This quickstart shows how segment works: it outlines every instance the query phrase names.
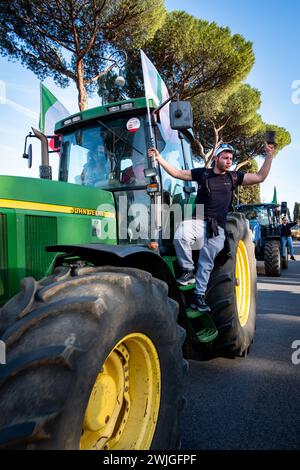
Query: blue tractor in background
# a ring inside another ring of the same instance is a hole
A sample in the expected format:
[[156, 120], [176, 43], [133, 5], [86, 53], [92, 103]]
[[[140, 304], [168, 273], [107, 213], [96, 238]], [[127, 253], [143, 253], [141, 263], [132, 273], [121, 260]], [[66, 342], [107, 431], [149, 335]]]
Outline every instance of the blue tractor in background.
[[[282, 269], [286, 269], [288, 266], [288, 253], [282, 258], [281, 253], [280, 222], [279, 214], [276, 211], [276, 204], [270, 203], [261, 203], [259, 204], [241, 204], [236, 207], [236, 210], [243, 213], [248, 221], [252, 232], [252, 238], [255, 245], [255, 255], [257, 260], [263, 260], [265, 267], [265, 274], [268, 276], [280, 277]], [[281, 208], [281, 214], [283, 210], [283, 205]]]

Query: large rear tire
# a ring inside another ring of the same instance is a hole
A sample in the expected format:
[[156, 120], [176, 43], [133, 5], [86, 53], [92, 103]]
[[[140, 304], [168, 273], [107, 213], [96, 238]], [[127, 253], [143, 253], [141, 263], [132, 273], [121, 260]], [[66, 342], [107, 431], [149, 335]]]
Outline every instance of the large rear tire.
[[281, 277], [281, 249], [280, 242], [276, 240], [267, 240], [264, 249], [264, 258], [265, 272], [266, 276], [277, 277]]
[[212, 317], [218, 330], [218, 337], [212, 342], [210, 347], [216, 355], [237, 356], [247, 355], [255, 333], [256, 311], [256, 263], [251, 232], [242, 213], [232, 213], [228, 215], [226, 229], [228, 234], [231, 256], [226, 263], [221, 266], [215, 266], [210, 278], [206, 299], [212, 310]]
[[182, 404], [182, 386], [187, 364], [182, 357], [182, 346], [186, 332], [177, 324], [178, 304], [168, 297], [168, 289], [165, 283], [138, 269], [107, 267], [79, 268], [72, 277], [69, 271], [63, 270], [42, 280], [36, 287], [34, 298], [25, 314], [6, 329], [2, 337], [7, 349], [7, 364], [0, 369], [0, 444], [5, 448], [56, 449], [177, 449], [179, 444], [178, 429], [178, 417]]

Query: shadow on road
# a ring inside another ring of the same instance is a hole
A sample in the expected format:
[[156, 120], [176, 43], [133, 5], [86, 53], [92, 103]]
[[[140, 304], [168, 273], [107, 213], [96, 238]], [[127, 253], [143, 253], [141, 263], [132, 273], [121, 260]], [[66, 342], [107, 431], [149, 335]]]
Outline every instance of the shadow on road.
[[[185, 388], [185, 394], [188, 398], [188, 405], [182, 415], [182, 448], [187, 450], [236, 449], [267, 450], [300, 449], [300, 364], [293, 363], [292, 358], [298, 353], [292, 346], [300, 343], [300, 243], [295, 243], [297, 262], [290, 262], [288, 271], [284, 271], [281, 278], [258, 277], [257, 329], [254, 343], [247, 359], [238, 358], [234, 359], [217, 358], [204, 362], [190, 361], [190, 369]], [[300, 361], [300, 350], [298, 356]]]

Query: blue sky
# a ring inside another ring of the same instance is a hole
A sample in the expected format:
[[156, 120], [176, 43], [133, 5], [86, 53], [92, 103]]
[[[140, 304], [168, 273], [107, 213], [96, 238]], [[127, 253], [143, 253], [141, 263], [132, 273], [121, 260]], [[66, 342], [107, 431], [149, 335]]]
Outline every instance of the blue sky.
[[[292, 89], [292, 85], [297, 79], [300, 92], [300, 35], [299, 30], [300, 2], [296, 0], [288, 0], [284, 2], [276, 0], [256, 0], [240, 2], [236, 0], [200, 0], [194, 1], [168, 0], [164, 2], [168, 10], [181, 9], [199, 18], [215, 22], [220, 25], [229, 26], [233, 33], [240, 33], [248, 40], [252, 41], [256, 59], [255, 64], [246, 82], [262, 91], [262, 106], [260, 111], [264, 120], [285, 127], [292, 135], [292, 144], [281, 152], [274, 161], [270, 176], [261, 187], [262, 200], [268, 201], [272, 200], [274, 185], [276, 185], [279, 201], [286, 200], [292, 211], [295, 201], [300, 202], [300, 162], [299, 157], [300, 149], [300, 93]], [[40, 152], [37, 143], [34, 144], [34, 162], [33, 169], [29, 171], [25, 160], [21, 158], [23, 152], [24, 138], [32, 126], [38, 126], [39, 100], [39, 82], [33, 73], [26, 69], [18, 63], [9, 62], [0, 56], [0, 174], [38, 176], [39, 156]], [[77, 94], [74, 84], [65, 90], [55, 86], [51, 79], [47, 79], [45, 83], [59, 100], [72, 112], [77, 112]], [[55, 153], [50, 159], [56, 176], [58, 159]], [[88, 102], [90, 107], [99, 105], [99, 98], [95, 97]], [[299, 104], [293, 103], [291, 95], [296, 92], [294, 101]], [[263, 160], [258, 160], [259, 166]]]

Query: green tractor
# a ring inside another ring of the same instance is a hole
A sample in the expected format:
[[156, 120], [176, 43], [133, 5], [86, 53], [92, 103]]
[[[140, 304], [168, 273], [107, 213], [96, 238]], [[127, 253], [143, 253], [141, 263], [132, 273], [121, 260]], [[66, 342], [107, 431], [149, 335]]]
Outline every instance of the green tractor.
[[[254, 250], [250, 231], [243, 214], [230, 213], [227, 225], [228, 245], [217, 259], [211, 276], [206, 299], [213, 313], [195, 316], [190, 307], [192, 288], [179, 288], [176, 282], [179, 266], [174, 252], [172, 233], [164, 237], [175, 205], [183, 209], [193, 204], [196, 188], [190, 183], [174, 180], [146, 156], [152, 130], [156, 145], [167, 160], [184, 169], [193, 168], [191, 145], [193, 138], [186, 123], [177, 126], [176, 139], [165, 138], [153, 104], [150, 120], [145, 98], [139, 98], [114, 103], [77, 113], [57, 123], [55, 132], [61, 138], [60, 161], [58, 181], [51, 181], [47, 137], [35, 130], [33, 135], [42, 141], [41, 179], [0, 176], [0, 336], [6, 350], [6, 364], [0, 366], [0, 445], [4, 448], [35, 449], [176, 449], [179, 445], [179, 414], [183, 406], [182, 387], [188, 364], [186, 360], [196, 344], [201, 344], [213, 355], [246, 356], [254, 337], [256, 308], [256, 276]], [[31, 146], [25, 156], [31, 160]], [[173, 120], [181, 114], [177, 109]]]

